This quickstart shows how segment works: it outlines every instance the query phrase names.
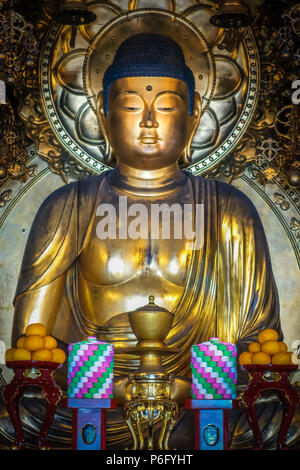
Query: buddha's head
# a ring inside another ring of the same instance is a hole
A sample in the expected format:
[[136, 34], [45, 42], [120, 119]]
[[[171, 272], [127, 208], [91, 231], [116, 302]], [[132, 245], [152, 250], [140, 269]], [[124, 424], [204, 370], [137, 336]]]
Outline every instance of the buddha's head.
[[113, 155], [119, 163], [125, 164], [133, 168], [147, 170], [164, 168], [177, 162], [182, 158], [185, 164], [189, 163], [191, 142], [198, 126], [201, 113], [201, 104], [199, 95], [195, 91], [195, 85], [193, 73], [186, 65], [182, 51], [178, 44], [168, 37], [156, 34], [138, 34], [124, 41], [116, 52], [112, 65], [106, 70], [103, 81], [103, 91], [99, 94], [97, 102], [97, 113], [100, 126], [106, 142], [107, 154], [107, 160], [110, 164]]

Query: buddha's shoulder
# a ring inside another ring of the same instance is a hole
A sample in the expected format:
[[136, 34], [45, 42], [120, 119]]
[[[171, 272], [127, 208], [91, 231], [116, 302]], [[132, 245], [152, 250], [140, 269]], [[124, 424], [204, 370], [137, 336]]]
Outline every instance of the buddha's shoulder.
[[225, 210], [237, 215], [238, 213], [244, 217], [255, 216], [255, 218], [258, 214], [256, 209], [253, 203], [247, 195], [239, 189], [231, 184], [222, 181], [210, 179], [205, 179], [200, 176], [193, 177], [198, 179], [198, 184], [203, 185], [205, 191], [205, 187], [210, 190], [210, 194], [216, 194], [218, 205], [223, 207]]
[[222, 196], [230, 198], [231, 201], [240, 204], [244, 204], [252, 206], [253, 204], [247, 195], [239, 189], [233, 185], [231, 184], [220, 181], [215, 181], [217, 189], [219, 195]]
[[80, 199], [81, 198], [94, 198], [97, 194], [98, 188], [105, 176], [106, 172], [99, 175], [92, 176], [65, 184], [49, 194], [42, 204], [41, 208], [45, 208], [51, 206], [55, 203], [56, 207], [59, 203], [64, 204], [68, 198], [73, 198], [72, 199], [78, 195]]

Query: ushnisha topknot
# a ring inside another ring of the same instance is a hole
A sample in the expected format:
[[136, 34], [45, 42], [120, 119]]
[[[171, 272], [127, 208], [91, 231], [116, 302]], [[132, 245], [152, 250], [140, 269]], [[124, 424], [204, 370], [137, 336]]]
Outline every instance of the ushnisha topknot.
[[144, 76], [155, 77], [166, 77], [179, 79], [186, 83], [188, 88], [189, 102], [189, 112], [192, 116], [194, 108], [194, 99], [195, 81], [193, 73], [186, 65], [184, 55], [180, 46], [170, 37], [158, 34], [148, 33], [142, 33], [130, 37], [121, 44], [116, 52], [113, 62], [106, 71], [103, 78], [104, 109], [105, 115], [107, 115], [109, 90], [112, 83], [121, 78]]

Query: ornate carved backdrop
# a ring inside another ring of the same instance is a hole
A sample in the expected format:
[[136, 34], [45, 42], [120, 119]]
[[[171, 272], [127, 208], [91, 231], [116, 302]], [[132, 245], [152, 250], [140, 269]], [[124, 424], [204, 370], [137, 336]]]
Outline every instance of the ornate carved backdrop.
[[[254, 21], [251, 27], [234, 30], [222, 29], [211, 25], [209, 21], [217, 4], [213, 1], [180, 0], [169, 2], [154, 0], [134, 2], [125, 0], [87, 2], [97, 19], [88, 26], [79, 26], [74, 47], [70, 48], [71, 26], [60, 26], [54, 19], [56, 4], [54, 0], [40, 0], [38, 9], [31, 7], [27, 13], [40, 49], [39, 65], [32, 69], [30, 76], [16, 84], [10, 110], [9, 125], [0, 125], [0, 220], [1, 268], [0, 336], [9, 347], [13, 312], [12, 302], [23, 251], [33, 218], [41, 202], [56, 188], [75, 179], [91, 175], [107, 168], [104, 158], [104, 143], [96, 121], [94, 99], [100, 88], [104, 69], [109, 65], [117, 45], [131, 33], [152, 29], [155, 14], [155, 29], [175, 37], [182, 47], [187, 61], [196, 75], [196, 86], [202, 97], [204, 111], [193, 143], [192, 162], [188, 170], [203, 177], [221, 179], [238, 187], [250, 197], [260, 213], [269, 243], [274, 272], [279, 292], [283, 330], [289, 347], [293, 339], [300, 339], [300, 327], [297, 318], [297, 307], [299, 300], [300, 230], [300, 156], [298, 148], [299, 105], [292, 104], [292, 83], [299, 78], [300, 55], [299, 30], [300, 5], [288, 0], [276, 1], [248, 0]], [[0, 117], [9, 111], [0, 104]]]

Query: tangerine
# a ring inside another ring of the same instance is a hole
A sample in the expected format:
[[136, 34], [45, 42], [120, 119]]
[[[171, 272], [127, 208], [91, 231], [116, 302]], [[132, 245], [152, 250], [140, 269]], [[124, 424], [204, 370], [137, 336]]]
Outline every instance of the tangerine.
[[17, 348], [13, 353], [13, 360], [16, 361], [30, 361], [31, 359], [31, 353], [27, 349], [21, 348]]
[[249, 352], [255, 353], [260, 351], [261, 349], [260, 343], [258, 342], [253, 342], [251, 343], [250, 343], [248, 348]]
[[26, 338], [26, 336], [22, 336], [17, 340], [16, 347], [19, 348], [24, 348], [24, 342]]
[[14, 351], [17, 349], [15, 348], [11, 348], [6, 351], [6, 355], [5, 356], [6, 362], [14, 361]]
[[35, 335], [44, 336], [48, 335], [47, 334], [45, 326], [40, 323], [33, 323], [29, 325], [28, 325], [25, 331], [26, 336]]
[[57, 342], [55, 338], [51, 336], [46, 336], [42, 339], [44, 339], [44, 348], [49, 349], [53, 349], [57, 348]]
[[256, 352], [258, 353], [254, 353], [252, 359], [252, 364], [257, 364], [255, 365], [264, 364], [271, 364], [271, 356], [265, 352]]
[[52, 357], [51, 361], [54, 362], [60, 363], [64, 363], [66, 359], [66, 355], [64, 351], [63, 350], [59, 348], [51, 349]]
[[272, 364], [283, 365], [287, 365], [291, 364], [291, 355], [289, 352], [281, 351], [280, 351], [272, 357]]
[[280, 346], [278, 341], [265, 341], [261, 346], [261, 351], [266, 353], [272, 356], [277, 353], [280, 352]]
[[288, 347], [287, 346], [284, 342], [279, 342], [280, 350], [286, 352], [288, 351]]
[[266, 330], [262, 330], [258, 335], [258, 340], [260, 343], [264, 343], [266, 341], [277, 341], [279, 337], [279, 336], [276, 330], [272, 329], [264, 329]]
[[248, 365], [252, 364], [252, 359], [253, 353], [248, 351], [244, 351], [244, 352], [240, 354], [239, 359], [240, 364], [243, 365]]
[[44, 340], [42, 336], [36, 335], [30, 335], [25, 338], [24, 344], [24, 348], [28, 350], [29, 351], [34, 351], [45, 348], [44, 347]]
[[42, 348], [44, 349], [40, 349], [33, 352], [32, 356], [32, 360], [47, 362], [51, 362], [52, 356], [52, 354], [50, 350], [48, 349]]

